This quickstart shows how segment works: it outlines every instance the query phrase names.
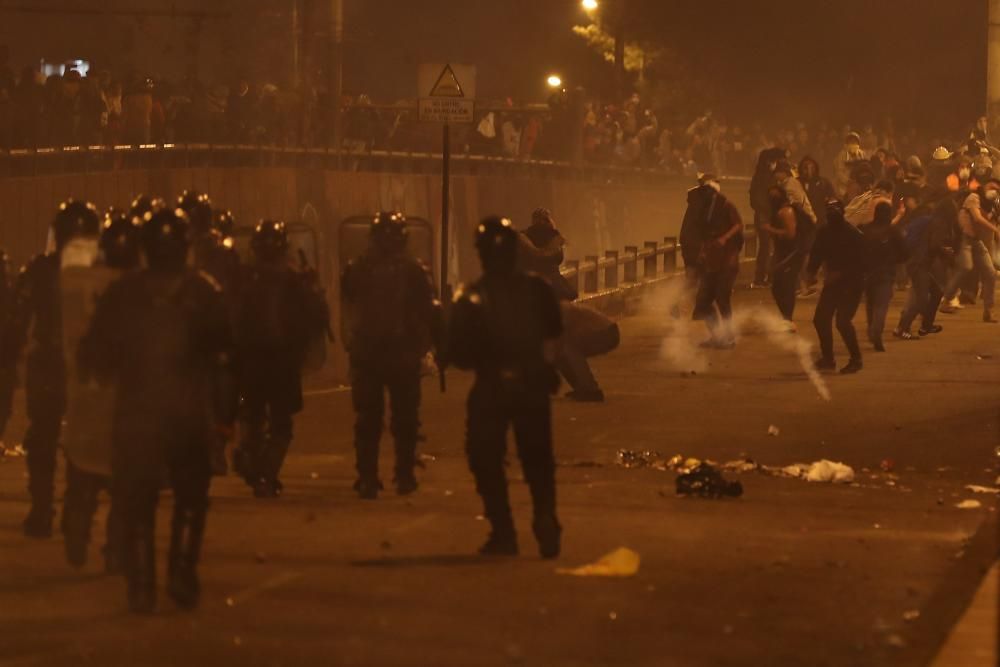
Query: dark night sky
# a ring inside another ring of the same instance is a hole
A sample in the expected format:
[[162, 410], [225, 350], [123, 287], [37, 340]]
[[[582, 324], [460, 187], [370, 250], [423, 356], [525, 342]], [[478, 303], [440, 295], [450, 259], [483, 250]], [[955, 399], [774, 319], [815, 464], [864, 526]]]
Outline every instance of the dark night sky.
[[[899, 125], [943, 126], [968, 123], [983, 110], [985, 91], [986, 0], [717, 0], [711, 1], [629, 0], [632, 32], [669, 47], [698, 79], [713, 82], [717, 108], [729, 115], [785, 121], [823, 117], [860, 123], [880, 120], [891, 112]], [[569, 29], [586, 20], [577, 0], [506, 0], [493, 2], [448, 0], [346, 0], [349, 43], [346, 85], [357, 93], [364, 89], [381, 99], [413, 95], [415, 65], [424, 61], [454, 60], [477, 64], [480, 96], [530, 102], [544, 99], [544, 74], [554, 70], [593, 91], [610, 91], [611, 71]]]

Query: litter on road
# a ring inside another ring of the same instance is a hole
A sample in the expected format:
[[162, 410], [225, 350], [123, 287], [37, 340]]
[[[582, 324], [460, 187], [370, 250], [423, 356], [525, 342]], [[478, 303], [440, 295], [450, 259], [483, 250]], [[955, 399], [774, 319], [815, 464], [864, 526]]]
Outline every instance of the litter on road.
[[605, 555], [593, 563], [573, 568], [560, 568], [555, 571], [559, 574], [587, 577], [595, 576], [600, 577], [628, 577], [633, 576], [639, 571], [640, 557], [638, 553], [626, 547], [620, 547]]
[[854, 481], [855, 475], [854, 471], [851, 467], [839, 462], [835, 462], [824, 459], [812, 464], [806, 473], [805, 479], [810, 482], [850, 483]]
[[968, 499], [962, 501], [954, 506], [957, 508], [962, 509], [974, 509], [979, 508], [982, 506], [981, 502], [977, 500]]
[[780, 428], [774, 425], [770, 425], [767, 432], [769, 436], [776, 436], [780, 435]]
[[676, 494], [683, 496], [692, 495], [707, 498], [738, 497], [742, 496], [743, 490], [742, 484], [738, 481], [729, 481], [723, 478], [720, 472], [712, 466], [706, 463], [702, 463], [693, 470], [679, 475], [676, 480]]
[[988, 494], [1000, 494], [1000, 488], [996, 488], [970, 484], [965, 486], [964, 488], [975, 493]]

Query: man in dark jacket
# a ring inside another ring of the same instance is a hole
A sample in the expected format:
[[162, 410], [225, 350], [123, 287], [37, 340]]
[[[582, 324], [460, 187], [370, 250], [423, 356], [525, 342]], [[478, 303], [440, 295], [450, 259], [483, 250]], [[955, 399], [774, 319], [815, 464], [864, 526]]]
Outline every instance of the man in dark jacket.
[[235, 332], [240, 361], [240, 388], [244, 403], [243, 441], [234, 458], [235, 466], [260, 499], [280, 496], [282, 489], [279, 474], [292, 440], [293, 416], [303, 408], [301, 370], [310, 332], [321, 326], [326, 304], [315, 302], [315, 293], [308, 289], [301, 275], [289, 266], [287, 233], [284, 222], [264, 220], [257, 225], [251, 241], [253, 264], [248, 267], [235, 307]]
[[880, 202], [875, 207], [873, 222], [861, 227], [865, 242], [866, 265], [867, 271], [865, 290], [868, 338], [877, 352], [884, 352], [883, 335], [886, 317], [892, 297], [897, 266], [906, 260], [908, 255], [903, 237], [898, 226], [904, 212], [902, 208], [895, 217], [891, 205], [887, 202]]
[[935, 215], [920, 186], [913, 182], [904, 182], [897, 191], [906, 210], [900, 224], [907, 250], [906, 272], [910, 282], [908, 300], [901, 313], [899, 322], [892, 335], [900, 340], [916, 340], [910, 329], [918, 314], [922, 319], [919, 334], [925, 335], [942, 331], [941, 327], [934, 324], [939, 304], [943, 295], [943, 287], [935, 279], [932, 272], [936, 251], [932, 251], [930, 234]]
[[833, 348], [833, 319], [850, 355], [850, 362], [841, 370], [845, 374], [854, 373], [862, 369], [862, 357], [855, 329], [852, 320], [858, 308], [864, 288], [864, 239], [861, 233], [844, 219], [843, 207], [837, 200], [831, 200], [824, 208], [827, 224], [819, 229], [807, 267], [807, 273], [813, 282], [821, 266], [824, 270], [824, 283], [815, 312], [813, 321], [820, 342], [821, 356], [815, 363], [817, 370], [836, 370], [836, 364]]
[[360, 498], [374, 501], [382, 487], [379, 477], [379, 443], [383, 427], [384, 393], [388, 390], [392, 412], [390, 426], [395, 442], [395, 483], [397, 494], [408, 495], [418, 488], [415, 472], [421, 392], [420, 384], [422, 360], [430, 349], [440, 350], [441, 328], [440, 309], [429, 268], [407, 252], [407, 229], [405, 216], [398, 212], [379, 212], [372, 221], [369, 251], [348, 265], [341, 278], [342, 336], [351, 364], [352, 398], [356, 414], [355, 431], [356, 464], [358, 477], [354, 487]]
[[773, 210], [768, 195], [769, 188], [775, 184], [774, 170], [779, 162], [787, 158], [787, 152], [780, 148], [770, 148], [760, 152], [750, 187], [750, 203], [753, 210], [757, 241], [757, 253], [755, 273], [751, 288], [763, 288], [769, 285], [771, 254], [771, 237], [766, 227], [773, 217]]
[[491, 526], [491, 535], [479, 552], [485, 555], [517, 555], [518, 545], [510, 507], [505, 469], [506, 433], [512, 424], [518, 453], [531, 494], [534, 513], [533, 528], [542, 558], [554, 558], [559, 554], [561, 529], [556, 514], [555, 466], [552, 442], [550, 395], [558, 389], [558, 377], [552, 364], [562, 326], [558, 301], [546, 281], [516, 269], [517, 236], [509, 220], [491, 216], [479, 225], [476, 243], [485, 273], [481, 279], [456, 293], [449, 338], [450, 359], [458, 368], [475, 370], [476, 378], [468, 399], [466, 448], [470, 467], [484, 506], [484, 514]]
[[721, 186], [715, 175], [705, 174], [699, 181], [699, 186], [689, 191], [687, 196], [688, 206], [681, 229], [681, 244], [686, 267], [693, 267], [697, 282], [693, 319], [705, 321], [711, 336], [702, 346], [729, 349], [735, 346], [735, 337], [731, 325], [732, 310], [731, 297], [739, 266], [739, 254], [743, 244], [743, 222], [736, 208], [721, 192]]
[[811, 157], [807, 156], [800, 161], [798, 168], [798, 178], [817, 217], [817, 225], [821, 227], [827, 222], [827, 202], [836, 199], [835, 191], [831, 182], [820, 174], [819, 163]]
[[142, 229], [142, 244], [148, 268], [128, 274], [112, 284], [100, 298], [91, 326], [81, 341], [78, 356], [81, 377], [93, 377], [116, 388], [112, 435], [112, 499], [121, 515], [124, 559], [129, 603], [133, 612], [150, 613], [156, 605], [155, 512], [164, 471], [168, 471], [174, 502], [168, 565], [168, 592], [180, 608], [196, 607], [201, 593], [196, 569], [204, 532], [211, 475], [210, 448], [216, 432], [231, 433], [237, 407], [232, 365], [235, 354], [228, 315], [218, 288], [202, 274], [186, 266], [189, 237], [187, 217], [181, 210], [164, 208], [147, 214]]

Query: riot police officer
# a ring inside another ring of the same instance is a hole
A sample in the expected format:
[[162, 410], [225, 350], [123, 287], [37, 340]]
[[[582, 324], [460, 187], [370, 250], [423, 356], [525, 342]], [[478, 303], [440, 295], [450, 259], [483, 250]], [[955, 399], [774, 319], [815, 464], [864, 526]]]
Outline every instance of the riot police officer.
[[326, 322], [316, 322], [325, 311], [325, 303], [316, 303], [316, 293], [308, 290], [302, 276], [291, 268], [287, 257], [288, 240], [285, 222], [265, 220], [257, 224], [251, 241], [252, 263], [247, 269], [236, 305], [236, 338], [240, 361], [240, 392], [243, 399], [243, 439], [234, 457], [234, 466], [252, 488], [256, 497], [278, 497], [282, 489], [279, 474], [293, 436], [293, 416], [303, 408], [301, 369], [310, 333], [313, 329], [326, 326]]
[[16, 282], [11, 308], [0, 347], [0, 434], [4, 430], [10, 415], [18, 360], [31, 332], [31, 344], [27, 353], [25, 387], [29, 425], [23, 442], [26, 450], [31, 508], [23, 524], [24, 534], [29, 537], [46, 538], [52, 535], [54, 476], [61, 423], [66, 406], [66, 381], [60, 313], [59, 277], [62, 248], [77, 232], [96, 236], [100, 223], [99, 213], [92, 204], [70, 199], [61, 204], [50, 227], [51, 250], [32, 259], [21, 271]]
[[[66, 456], [66, 489], [63, 500], [62, 529], [67, 559], [71, 565], [78, 567], [85, 565], [93, 518], [97, 508], [97, 498], [100, 490], [111, 491], [110, 468], [110, 435], [105, 424], [113, 407], [113, 397], [108, 391], [93, 387], [82, 377], [69, 377], [68, 429], [64, 435], [64, 449]], [[86, 287], [78, 292], [69, 287], [65, 273], [61, 285], [65, 301], [78, 302], [82, 297], [89, 300], [95, 292], [99, 294], [112, 281], [124, 274], [139, 269], [141, 251], [139, 241], [141, 220], [113, 208], [105, 214], [98, 242], [99, 258], [87, 271]], [[115, 575], [121, 571], [121, 535], [120, 508], [113, 504], [107, 518], [106, 543], [103, 551], [106, 573]], [[74, 366], [75, 342], [88, 323], [81, 317], [67, 319], [65, 309], [63, 313], [68, 367]], [[79, 303], [70, 303], [74, 311], [79, 312]]]
[[124, 562], [130, 609], [143, 614], [154, 610], [156, 598], [154, 528], [158, 495], [164, 469], [168, 472], [175, 499], [168, 562], [168, 593], [182, 609], [196, 606], [201, 592], [196, 570], [205, 525], [210, 479], [210, 444], [215, 431], [231, 432], [236, 403], [232, 373], [233, 347], [230, 322], [217, 287], [201, 273], [186, 267], [189, 237], [187, 215], [180, 209], [162, 208], [146, 214], [140, 235], [147, 268], [126, 275], [111, 285], [100, 298], [91, 325], [80, 344], [79, 357], [82, 372], [115, 387], [112, 457], [113, 501], [121, 511]]
[[543, 278], [516, 269], [518, 236], [508, 219], [489, 217], [478, 226], [476, 242], [484, 273], [480, 280], [456, 292], [449, 336], [449, 361], [460, 368], [475, 370], [475, 382], [468, 398], [466, 446], [470, 466], [492, 530], [480, 553], [487, 555], [517, 555], [518, 547], [509, 501], [505, 471], [506, 433], [509, 425], [513, 426], [517, 450], [532, 497], [534, 513], [533, 528], [542, 558], [554, 558], [559, 554], [561, 529], [556, 516], [555, 472], [551, 428], [550, 397], [558, 388], [558, 376], [553, 364], [562, 327], [559, 305], [551, 287]]
[[420, 383], [422, 359], [440, 338], [440, 309], [430, 272], [424, 264], [407, 252], [407, 229], [405, 217], [400, 212], [378, 212], [371, 223], [369, 248], [363, 255], [349, 264], [341, 278], [342, 336], [351, 364], [352, 399], [356, 414], [355, 437], [357, 480], [354, 487], [362, 499], [375, 499], [382, 488], [378, 472], [379, 442], [383, 428], [384, 392], [388, 389], [391, 411], [390, 428], [395, 441], [395, 482], [397, 493], [404, 495], [414, 492], [418, 485], [414, 472], [419, 425]]

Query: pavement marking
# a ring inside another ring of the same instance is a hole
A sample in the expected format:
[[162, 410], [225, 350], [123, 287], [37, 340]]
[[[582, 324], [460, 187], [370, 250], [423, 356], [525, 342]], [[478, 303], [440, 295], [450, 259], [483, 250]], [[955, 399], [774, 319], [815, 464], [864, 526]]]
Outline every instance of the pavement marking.
[[279, 587], [301, 577], [303, 573], [291, 571], [287, 571], [277, 575], [266, 581], [258, 585], [243, 590], [225, 599], [226, 607], [234, 607], [258, 596], [264, 593]]
[[311, 390], [303, 392], [303, 395], [307, 397], [349, 392], [352, 388], [349, 386], [340, 386], [331, 388]]

